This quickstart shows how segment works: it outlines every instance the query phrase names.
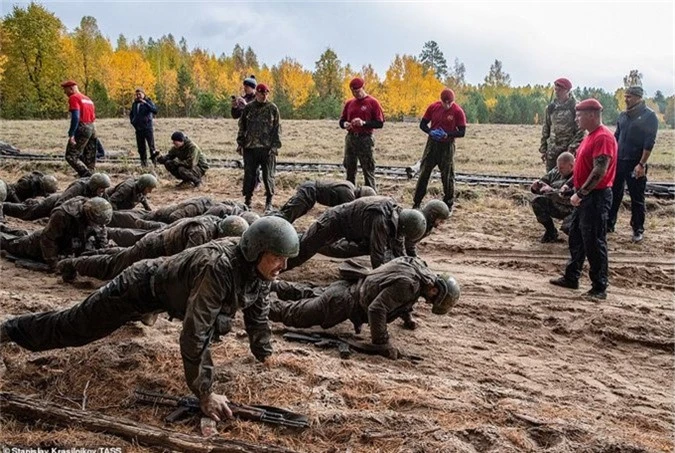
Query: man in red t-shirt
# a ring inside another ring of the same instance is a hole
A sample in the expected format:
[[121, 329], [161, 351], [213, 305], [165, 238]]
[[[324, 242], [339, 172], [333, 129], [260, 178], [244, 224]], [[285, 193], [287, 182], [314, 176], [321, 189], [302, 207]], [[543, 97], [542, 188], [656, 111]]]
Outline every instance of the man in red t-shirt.
[[61, 86], [68, 97], [69, 109], [71, 116], [71, 121], [68, 133], [69, 138], [66, 150], [65, 157], [66, 161], [75, 169], [80, 177], [90, 177], [95, 171], [97, 140], [95, 125], [95, 106], [91, 99], [80, 92], [75, 81], [69, 80], [62, 83]]
[[428, 181], [434, 168], [438, 166], [440, 171], [444, 194], [443, 200], [451, 211], [454, 200], [454, 166], [455, 138], [464, 137], [466, 128], [466, 116], [461, 107], [455, 103], [455, 93], [450, 89], [445, 87], [440, 96], [441, 100], [429, 105], [420, 123], [420, 128], [429, 135], [420, 164], [420, 172], [413, 200], [413, 208], [419, 208], [427, 190]]
[[372, 134], [374, 129], [379, 129], [383, 127], [384, 121], [383, 111], [377, 99], [367, 94], [364, 88], [364, 80], [358, 77], [350, 80], [350, 88], [354, 97], [346, 102], [339, 122], [341, 128], [348, 131], [345, 141], [345, 148], [343, 164], [346, 169], [346, 179], [356, 185], [357, 161], [361, 165], [364, 175], [365, 185], [376, 189], [375, 176], [375, 162], [373, 157], [374, 141]]
[[615, 178], [618, 146], [613, 134], [602, 122], [602, 106], [597, 100], [590, 98], [576, 105], [576, 120], [580, 129], [588, 131], [588, 135], [583, 140], [578, 148], [573, 172], [574, 194], [569, 201], [576, 208], [572, 214], [569, 236], [570, 259], [567, 264], [564, 276], [550, 280], [551, 284], [577, 290], [585, 258], [588, 258], [590, 268], [589, 275], [593, 286], [584, 296], [591, 299], [599, 300], [606, 299], [606, 289], [608, 285], [608, 259], [606, 237], [607, 222], [612, 201], [612, 186]]

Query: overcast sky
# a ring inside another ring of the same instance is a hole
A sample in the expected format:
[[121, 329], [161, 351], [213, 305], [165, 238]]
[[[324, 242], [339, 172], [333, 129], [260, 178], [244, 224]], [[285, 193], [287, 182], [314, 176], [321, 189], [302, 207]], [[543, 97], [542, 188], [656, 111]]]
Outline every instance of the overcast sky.
[[[130, 40], [139, 36], [158, 38], [171, 32], [178, 40], [183, 35], [191, 48], [199, 46], [219, 55], [224, 52], [229, 55], [236, 43], [253, 48], [261, 62], [271, 66], [287, 56], [295, 58], [309, 70], [328, 46], [336, 51], [343, 64], [350, 63], [355, 70], [368, 63], [372, 64], [382, 79], [395, 54], [419, 55], [425, 41], [436, 40], [451, 67], [456, 57], [466, 65], [466, 80], [474, 85], [482, 81], [495, 59], [501, 60], [514, 85], [546, 84], [558, 77], [567, 77], [577, 86], [593, 86], [612, 91], [621, 86], [623, 77], [633, 68], [643, 73], [643, 86], [650, 97], [657, 89], [668, 95], [675, 93], [675, 2], [598, 1], [476, 2], [323, 2], [137, 1], [64, 1], [42, 0], [42, 4], [59, 17], [71, 32], [84, 15], [95, 16], [102, 32], [115, 43], [120, 32]], [[2, 15], [10, 13], [12, 4], [28, 4], [24, 1], [2, 1]]]

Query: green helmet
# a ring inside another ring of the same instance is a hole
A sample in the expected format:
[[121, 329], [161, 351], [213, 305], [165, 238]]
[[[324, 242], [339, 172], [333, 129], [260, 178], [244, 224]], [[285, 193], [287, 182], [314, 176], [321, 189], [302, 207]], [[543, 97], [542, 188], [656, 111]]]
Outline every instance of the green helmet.
[[298, 233], [290, 223], [284, 219], [276, 216], [267, 216], [259, 219], [244, 232], [239, 243], [239, 246], [246, 260], [250, 262], [256, 262], [263, 252], [270, 252], [277, 255], [285, 257], [296, 257], [299, 253], [299, 242]]
[[58, 188], [58, 186], [57, 179], [53, 176], [50, 175], [46, 175], [42, 177], [42, 185], [43, 189], [46, 194], [51, 194], [57, 192]]
[[86, 201], [84, 205], [84, 212], [89, 221], [98, 225], [107, 225], [112, 219], [113, 209], [110, 203], [106, 200], [100, 197], [95, 197]]
[[240, 237], [249, 227], [248, 223], [242, 217], [234, 215], [230, 215], [225, 218], [218, 223], [219, 237]]
[[454, 277], [446, 275], [438, 275], [436, 282], [436, 286], [439, 290], [438, 294], [434, 299], [432, 303], [432, 313], [439, 315], [447, 314], [459, 299], [461, 293], [459, 284], [457, 282]]
[[376, 196], [377, 194], [376, 190], [369, 186], [360, 186], [362, 187], [358, 187], [355, 191], [355, 197], [358, 198], [372, 196]]
[[4, 202], [6, 200], [7, 194], [7, 187], [3, 180], [0, 179], [0, 202]]
[[420, 240], [426, 232], [426, 221], [424, 216], [420, 211], [413, 209], [402, 209], [399, 214], [398, 229], [405, 237], [407, 239], [414, 242]]
[[158, 183], [156, 177], [151, 174], [142, 174], [136, 181], [136, 185], [139, 190], [143, 191], [147, 188], [151, 188], [153, 189], [157, 187]]
[[247, 222], [249, 226], [253, 225], [253, 223], [260, 219], [259, 215], [252, 211], [245, 211], [240, 214], [239, 215]]
[[435, 221], [439, 219], [446, 220], [449, 218], [451, 213], [449, 208], [446, 203], [438, 199], [434, 199], [425, 204], [425, 205], [421, 210], [426, 220], [428, 225], [434, 225]]
[[89, 179], [87, 183], [88, 188], [93, 192], [95, 192], [100, 189], [108, 189], [111, 185], [111, 181], [107, 174], [101, 173], [94, 173]]

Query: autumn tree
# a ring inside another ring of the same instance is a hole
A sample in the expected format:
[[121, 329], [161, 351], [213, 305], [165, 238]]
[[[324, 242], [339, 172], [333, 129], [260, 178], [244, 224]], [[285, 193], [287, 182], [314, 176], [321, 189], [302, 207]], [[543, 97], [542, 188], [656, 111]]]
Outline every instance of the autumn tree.
[[180, 107], [182, 108], [182, 114], [187, 117], [190, 117], [193, 102], [195, 98], [194, 89], [194, 82], [191, 74], [186, 65], [184, 64], [179, 67], [177, 74], [177, 93]]
[[134, 92], [136, 87], [144, 87], [148, 96], [154, 97], [155, 78], [149, 64], [138, 50], [116, 50], [106, 63], [106, 69], [103, 77], [109, 96], [115, 103], [119, 110], [129, 108], [134, 98]]
[[256, 54], [250, 46], [248, 46], [245, 52], [244, 57], [244, 61], [246, 68], [250, 71], [258, 71], [259, 67], [258, 59]]
[[118, 37], [116, 45], [116, 50], [128, 50], [129, 46], [126, 37], [122, 34], [121, 33]]
[[413, 56], [405, 55], [401, 56], [397, 55], [386, 73], [382, 98], [383, 109], [389, 116], [400, 117], [408, 115], [421, 116], [428, 105], [437, 100], [443, 86], [431, 71], [426, 71], [422, 63]]
[[71, 61], [78, 65], [77, 72], [77, 78], [80, 82], [84, 92], [88, 94], [92, 80], [102, 80], [102, 74], [101, 59], [112, 52], [112, 48], [109, 42], [101, 33], [99, 29], [95, 18], [90, 16], [84, 16], [72, 35], [75, 49], [76, 57]]
[[439, 46], [434, 40], [425, 42], [419, 59], [425, 69], [433, 71], [435, 75], [439, 80], [448, 75], [447, 62]]
[[510, 86], [511, 80], [511, 76], [503, 71], [502, 62], [496, 59], [491, 66], [488, 74], [484, 80], [485, 85], [492, 87], [506, 87]]
[[232, 54], [232, 58], [234, 63], [234, 67], [235, 71], [240, 72], [244, 71], [246, 67], [246, 63], [245, 52], [243, 48], [237, 43], [234, 48]]
[[274, 100], [283, 116], [288, 117], [292, 117], [296, 111], [309, 100], [311, 92], [314, 90], [314, 81], [311, 72], [304, 69], [300, 63], [293, 59], [287, 57], [282, 60], [272, 68], [272, 75], [274, 82], [275, 89], [273, 93]]
[[636, 69], [632, 69], [628, 75], [624, 76], [623, 81], [624, 88], [627, 88], [631, 86], [642, 86], [642, 79], [643, 75]]
[[466, 75], [466, 69], [464, 64], [460, 62], [458, 58], [455, 58], [453, 66], [446, 80], [446, 84], [450, 87], [457, 88], [463, 87], [466, 83], [465, 77]]

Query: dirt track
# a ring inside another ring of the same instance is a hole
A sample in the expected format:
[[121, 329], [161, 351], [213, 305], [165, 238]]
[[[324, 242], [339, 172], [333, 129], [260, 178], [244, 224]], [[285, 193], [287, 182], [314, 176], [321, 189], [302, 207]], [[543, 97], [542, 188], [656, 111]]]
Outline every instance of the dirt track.
[[[590, 285], [585, 275], [579, 292], [550, 286], [546, 281], [561, 272], [567, 255], [566, 244], [539, 245], [540, 232], [528, 207], [509, 191], [468, 192], [460, 186], [459, 206], [450, 222], [424, 241], [419, 253], [434, 270], [453, 273], [462, 285], [462, 299], [449, 316], [437, 317], [421, 302], [416, 308], [417, 331], [404, 331], [398, 322], [389, 326], [394, 343], [406, 352], [426, 358], [421, 364], [357, 355], [342, 361], [337, 352], [283, 341], [281, 325], [274, 325], [274, 357], [267, 365], [253, 363], [240, 318], [234, 332], [213, 348], [218, 370], [216, 388], [238, 402], [270, 404], [309, 414], [313, 428], [298, 433], [240, 421], [219, 426], [222, 436], [313, 452], [453, 452], [474, 451], [629, 452], [673, 450], [673, 289], [675, 274], [672, 237], [673, 219], [670, 205], [651, 205], [646, 240], [639, 247], [630, 243], [626, 212], [622, 212], [617, 232], [609, 238], [611, 283], [608, 300], [598, 304], [579, 297]], [[7, 369], [2, 380], [2, 390], [48, 399], [70, 407], [79, 407], [86, 387], [88, 409], [159, 426], [168, 410], [132, 407], [129, 397], [135, 387], [158, 388], [179, 395], [186, 393], [178, 345], [179, 323], [162, 319], [152, 328], [128, 324], [109, 338], [81, 348], [31, 353], [9, 344], [0, 347]], [[1, 316], [66, 307], [81, 300], [101, 282], [82, 278], [67, 286], [53, 276], [26, 271], [0, 260]], [[72, 427], [55, 429], [39, 423], [25, 423], [6, 416], [2, 418], [2, 443], [17, 445], [123, 445], [126, 451], [143, 451], [147, 448]], [[336, 277], [338, 260], [319, 257], [283, 277], [326, 284]], [[225, 198], [240, 198], [238, 172], [211, 172], [202, 192]], [[154, 206], [195, 195], [192, 191], [175, 191], [166, 179], [152, 198]], [[410, 184], [386, 183], [381, 189], [409, 202]], [[191, 433], [198, 429], [192, 421], [171, 428]], [[347, 323], [333, 330], [344, 335], [354, 335]], [[280, 202], [291, 194], [282, 177]], [[296, 227], [302, 231], [311, 219], [301, 219]]]

